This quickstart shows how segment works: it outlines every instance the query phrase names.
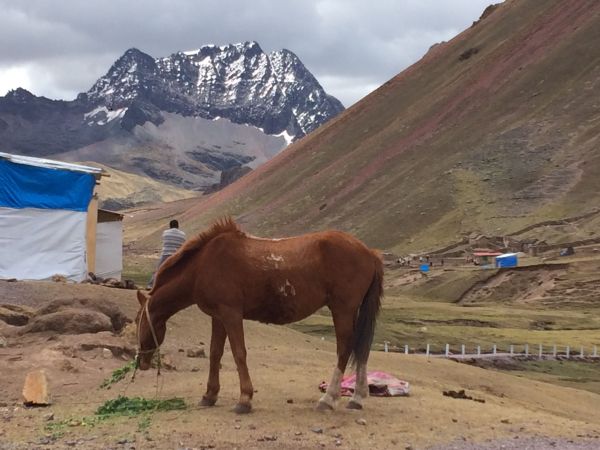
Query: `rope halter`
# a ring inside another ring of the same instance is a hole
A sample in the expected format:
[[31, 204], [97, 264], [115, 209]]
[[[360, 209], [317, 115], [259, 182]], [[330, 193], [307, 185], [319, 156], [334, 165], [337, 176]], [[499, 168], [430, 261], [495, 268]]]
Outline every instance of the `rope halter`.
[[[139, 366], [140, 355], [157, 352], [158, 360], [157, 367], [158, 371], [158, 375], [160, 375], [161, 364], [160, 347], [154, 327], [151, 320], [148, 305], [150, 301], [149, 299], [144, 303], [143, 313], [140, 317], [138, 325], [137, 336], [138, 344], [135, 359], [136, 363], [134, 372], [132, 376], [132, 382], [135, 377], [135, 374]], [[144, 314], [145, 314], [151, 333], [155, 346], [153, 349], [145, 350], [141, 350], [141, 342], [140, 335], [139, 331], [141, 326], [142, 318]]]

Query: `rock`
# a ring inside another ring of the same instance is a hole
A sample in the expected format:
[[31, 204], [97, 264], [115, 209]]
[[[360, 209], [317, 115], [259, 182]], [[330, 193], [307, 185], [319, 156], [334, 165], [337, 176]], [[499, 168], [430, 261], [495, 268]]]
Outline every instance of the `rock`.
[[65, 309], [59, 311], [41, 315], [37, 315], [30, 320], [28, 324], [19, 329], [19, 334], [53, 331], [62, 334], [71, 334], [94, 333], [102, 331], [114, 331], [111, 321], [109, 317], [99, 312], [80, 309]]
[[34, 314], [34, 310], [26, 306], [17, 305], [9, 304], [2, 304], [0, 307], [0, 319], [4, 322], [9, 325], [17, 326], [21, 326], [25, 325]]
[[65, 309], [72, 310], [72, 309], [98, 312], [109, 318], [112, 328], [107, 331], [120, 332], [127, 324], [132, 322], [120, 309], [117, 304], [112, 301], [104, 299], [102, 300], [94, 300], [86, 298], [76, 298], [74, 299], [62, 299], [54, 300], [43, 306], [37, 310], [35, 315], [38, 316], [54, 313]]
[[109, 359], [113, 357], [113, 355], [110, 349], [106, 348], [103, 348], [102, 351], [102, 357], [105, 359]]
[[201, 369], [199, 367], [192, 367], [191, 372], [197, 372]]
[[26, 377], [22, 393], [24, 400], [24, 404], [27, 406], [46, 406], [51, 404], [50, 397], [48, 391], [48, 385], [45, 371], [42, 369], [29, 372]]
[[311, 431], [318, 434], [322, 434], [323, 433], [323, 429], [319, 427], [315, 427], [311, 428]]
[[357, 418], [355, 422], [360, 425], [366, 425], [367, 423], [367, 421], [363, 418]]
[[49, 414], [45, 414], [43, 417], [45, 421], [53, 421], [55, 416], [54, 417], [54, 413], [47, 413]]
[[291, 399], [287, 399], [287, 403], [289, 404], [293, 404], [294, 402], [294, 400], [290, 398]]
[[335, 441], [335, 445], [337, 446], [341, 446], [342, 445], [342, 441], [338, 439]]
[[193, 348], [187, 349], [186, 354], [187, 357], [194, 358], [206, 358], [206, 354], [204, 348], [200, 347], [196, 347], [198, 348]]

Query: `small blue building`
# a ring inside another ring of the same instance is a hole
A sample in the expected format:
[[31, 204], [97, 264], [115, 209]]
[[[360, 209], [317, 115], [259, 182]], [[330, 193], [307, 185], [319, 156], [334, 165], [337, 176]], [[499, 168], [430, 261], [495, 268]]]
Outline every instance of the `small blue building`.
[[496, 256], [495, 260], [495, 264], [497, 268], [501, 268], [518, 267], [518, 255], [515, 253], [507, 253]]

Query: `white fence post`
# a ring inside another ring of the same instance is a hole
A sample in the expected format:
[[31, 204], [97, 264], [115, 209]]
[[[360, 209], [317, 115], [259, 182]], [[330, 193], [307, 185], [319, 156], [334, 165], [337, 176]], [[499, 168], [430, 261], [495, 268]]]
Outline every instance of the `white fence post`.
[[493, 344], [493, 355], [496, 355], [497, 353], [497, 345], [495, 344]]
[[597, 346], [594, 346], [593, 351], [593, 357], [597, 357], [598, 356], [597, 351]]
[[430, 344], [427, 344], [426, 347], [426, 356], [429, 357], [430, 353]]
[[570, 357], [570, 346], [567, 346], [566, 349], [566, 358], [569, 359]]
[[511, 356], [515, 355], [514, 354], [514, 345], [511, 344], [510, 347], [510, 351], [509, 349], [510, 355]]
[[539, 344], [539, 359], [542, 359], [543, 355], [543, 344]]
[[445, 346], [445, 356], [448, 357], [449, 357], [449, 346], [448, 342]]
[[480, 356], [481, 354], [481, 347], [479, 344], [477, 347], [477, 356]]
[[386, 352], [387, 353], [389, 349], [388, 348], [388, 341], [384, 341], [384, 352]]
[[407, 356], [409, 353], [409, 348], [408, 344], [405, 344], [404, 348], [404, 352]]
[[584, 356], [584, 348], [585, 347], [581, 346], [580, 351], [580, 357], [583, 358]]
[[554, 345], [553, 346], [553, 357], [556, 358], [557, 354], [557, 348], [556, 344]]
[[529, 356], [529, 348], [528, 344], [525, 344], [525, 355], [526, 357]]
[[466, 352], [465, 351], [465, 344], [461, 344], [461, 354], [464, 358]]

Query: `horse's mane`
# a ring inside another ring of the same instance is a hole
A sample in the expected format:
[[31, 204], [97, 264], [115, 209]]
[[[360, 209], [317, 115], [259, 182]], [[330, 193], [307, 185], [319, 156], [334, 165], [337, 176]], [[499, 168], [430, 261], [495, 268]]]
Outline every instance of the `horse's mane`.
[[201, 233], [189, 240], [173, 255], [168, 258], [160, 267], [157, 272], [156, 281], [149, 294], [153, 294], [154, 286], [158, 286], [158, 279], [167, 272], [178, 266], [185, 261], [218, 235], [228, 232], [235, 232], [244, 234], [234, 220], [230, 217], [226, 217], [216, 221], [209, 229]]

